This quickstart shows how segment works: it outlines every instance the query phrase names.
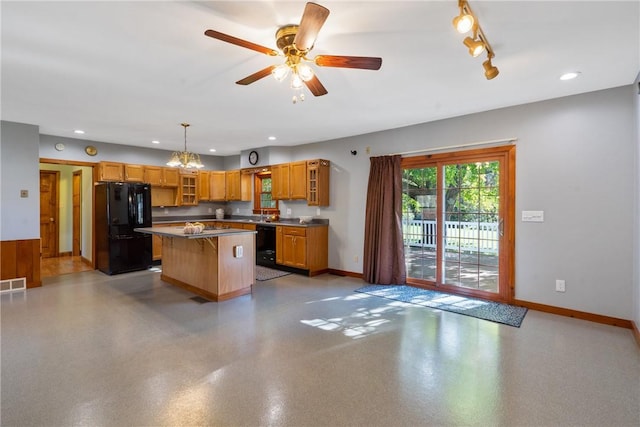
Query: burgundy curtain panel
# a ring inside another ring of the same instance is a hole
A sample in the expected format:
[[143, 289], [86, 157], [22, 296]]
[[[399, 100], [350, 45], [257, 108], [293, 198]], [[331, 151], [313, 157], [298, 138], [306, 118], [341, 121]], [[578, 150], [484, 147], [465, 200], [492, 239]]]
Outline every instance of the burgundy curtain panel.
[[368, 283], [377, 284], [404, 284], [406, 280], [406, 274], [402, 230], [402, 171], [400, 154], [391, 156], [371, 157], [371, 161], [367, 195], [365, 225], [363, 271], [363, 277]]

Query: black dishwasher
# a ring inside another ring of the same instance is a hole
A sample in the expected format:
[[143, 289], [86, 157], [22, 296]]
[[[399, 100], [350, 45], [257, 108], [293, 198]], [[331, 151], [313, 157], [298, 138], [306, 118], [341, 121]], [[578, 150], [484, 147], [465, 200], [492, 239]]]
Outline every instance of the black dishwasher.
[[256, 264], [269, 267], [275, 266], [276, 260], [276, 231], [274, 225], [257, 225], [256, 228], [257, 233], [256, 238]]

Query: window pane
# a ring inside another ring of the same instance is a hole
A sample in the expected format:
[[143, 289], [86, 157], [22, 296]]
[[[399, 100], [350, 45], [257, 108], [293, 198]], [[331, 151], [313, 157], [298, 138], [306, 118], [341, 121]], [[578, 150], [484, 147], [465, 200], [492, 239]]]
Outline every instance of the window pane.
[[262, 192], [265, 193], [270, 193], [272, 192], [271, 187], [272, 189], [271, 185], [272, 183], [271, 178], [262, 178], [261, 180], [262, 188]]

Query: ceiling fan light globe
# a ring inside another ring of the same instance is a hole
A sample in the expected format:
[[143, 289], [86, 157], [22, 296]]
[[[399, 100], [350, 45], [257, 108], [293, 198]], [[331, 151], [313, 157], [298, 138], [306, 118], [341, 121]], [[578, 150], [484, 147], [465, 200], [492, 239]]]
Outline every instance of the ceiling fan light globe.
[[285, 64], [281, 64], [273, 69], [272, 74], [275, 79], [276, 80], [280, 82], [286, 79], [287, 76], [289, 72], [289, 66]]
[[307, 81], [311, 80], [314, 76], [314, 72], [312, 68], [308, 65], [306, 64], [299, 64], [297, 67], [297, 72], [300, 77], [303, 81]]
[[296, 73], [293, 73], [292, 75], [291, 84], [291, 88], [297, 90], [302, 88], [303, 86], [303, 81], [300, 76]]
[[461, 34], [467, 33], [473, 28], [475, 21], [474, 17], [472, 15], [468, 14], [461, 13], [461, 14], [453, 19], [453, 25], [456, 30]]

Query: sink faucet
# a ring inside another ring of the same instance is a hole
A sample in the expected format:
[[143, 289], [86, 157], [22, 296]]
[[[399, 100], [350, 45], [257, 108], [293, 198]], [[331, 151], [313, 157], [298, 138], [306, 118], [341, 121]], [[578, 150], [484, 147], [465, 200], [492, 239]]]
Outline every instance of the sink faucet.
[[261, 222], [264, 221], [264, 210], [262, 209], [260, 209], [260, 220]]

